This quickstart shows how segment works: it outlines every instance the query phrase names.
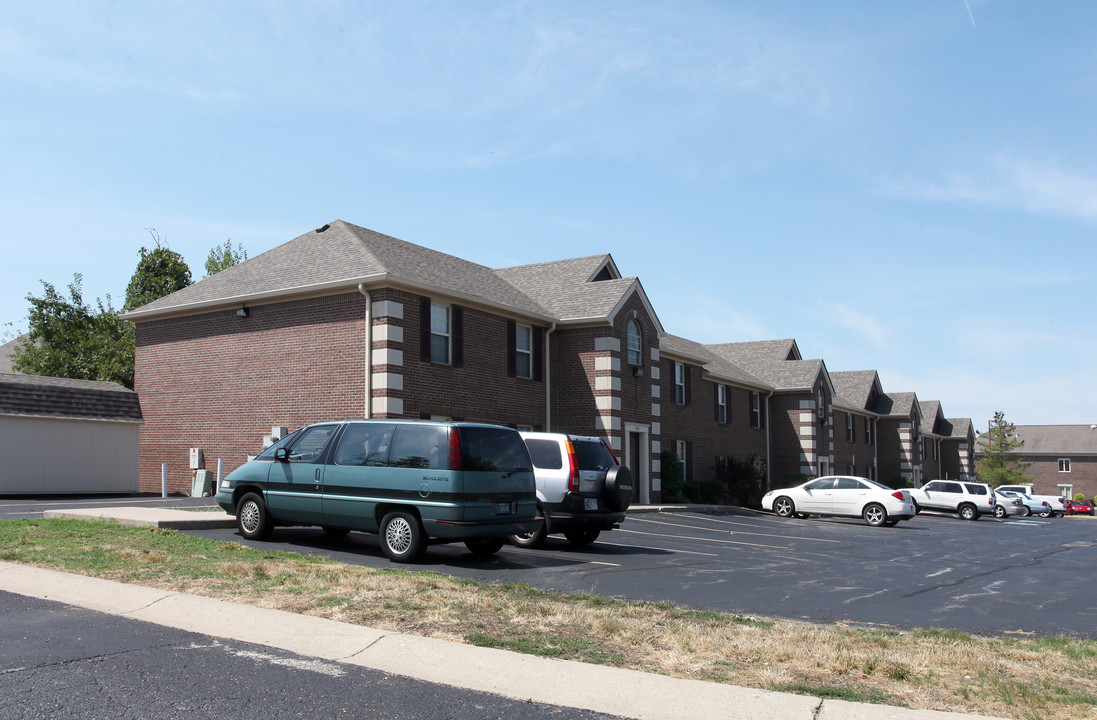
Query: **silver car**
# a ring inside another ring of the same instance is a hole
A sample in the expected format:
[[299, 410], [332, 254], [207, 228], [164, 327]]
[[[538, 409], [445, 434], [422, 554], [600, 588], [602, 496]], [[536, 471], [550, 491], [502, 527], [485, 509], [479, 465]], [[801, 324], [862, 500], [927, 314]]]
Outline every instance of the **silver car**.
[[1015, 497], [1011, 497], [1005, 493], [995, 490], [995, 502], [994, 517], [1000, 519], [1017, 515], [1028, 515], [1028, 509], [1020, 498]]

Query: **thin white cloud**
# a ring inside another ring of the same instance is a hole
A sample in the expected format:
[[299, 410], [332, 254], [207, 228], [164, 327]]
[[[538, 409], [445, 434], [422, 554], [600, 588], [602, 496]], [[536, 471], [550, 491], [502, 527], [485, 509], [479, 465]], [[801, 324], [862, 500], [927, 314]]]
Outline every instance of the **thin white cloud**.
[[982, 174], [956, 173], [937, 183], [899, 183], [892, 187], [897, 194], [919, 199], [986, 206], [1011, 207], [1037, 213], [1097, 220], [1097, 175], [1075, 170], [1064, 169], [1054, 162], [1040, 163], [998, 156]]

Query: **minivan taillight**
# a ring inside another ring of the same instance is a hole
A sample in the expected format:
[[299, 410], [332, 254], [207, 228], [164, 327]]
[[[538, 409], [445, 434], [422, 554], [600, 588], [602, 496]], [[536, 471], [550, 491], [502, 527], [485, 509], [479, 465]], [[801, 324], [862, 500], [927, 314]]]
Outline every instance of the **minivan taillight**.
[[580, 484], [579, 467], [575, 450], [573, 444], [570, 440], [565, 440], [569, 464], [568, 490], [572, 492], [578, 492], [580, 488]]
[[462, 457], [459, 430], [453, 426], [449, 430], [449, 470], [462, 470]]

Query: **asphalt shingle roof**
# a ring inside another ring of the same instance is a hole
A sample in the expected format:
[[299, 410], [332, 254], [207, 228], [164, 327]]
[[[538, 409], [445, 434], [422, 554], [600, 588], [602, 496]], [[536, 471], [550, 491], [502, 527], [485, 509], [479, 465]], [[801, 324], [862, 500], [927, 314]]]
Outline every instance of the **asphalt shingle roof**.
[[660, 343], [662, 352], [679, 353], [689, 357], [696, 357], [705, 359], [704, 369], [712, 375], [725, 380], [739, 384], [764, 390], [773, 390], [771, 386], [725, 359], [714, 353], [705, 345], [677, 336], [668, 334], [662, 337]]
[[1022, 455], [1043, 454], [1067, 457], [1085, 455], [1097, 455], [1097, 429], [1089, 425], [1029, 425], [1025, 426], [1015, 425], [1016, 436], [1024, 441], [1024, 445], [1016, 451]]
[[875, 410], [879, 415], [909, 417], [913, 411], [916, 400], [916, 394], [912, 392], [904, 392], [900, 393], [884, 393], [879, 396]]
[[847, 407], [862, 409], [875, 412], [875, 404], [869, 406], [873, 388], [876, 387], [878, 393], [882, 393], [882, 388], [879, 382], [878, 373], [872, 369], [863, 371], [846, 371], [834, 372], [830, 375], [839, 403]]
[[68, 379], [21, 374], [0, 374], [0, 415], [89, 419], [134, 422], [143, 419], [137, 394], [116, 383]]
[[821, 372], [826, 373], [823, 361], [818, 359], [808, 360], [795, 359], [789, 360], [784, 358], [798, 355], [795, 349], [795, 340], [786, 339], [770, 341], [717, 344], [706, 346], [711, 352], [729, 362], [778, 391], [810, 390]]

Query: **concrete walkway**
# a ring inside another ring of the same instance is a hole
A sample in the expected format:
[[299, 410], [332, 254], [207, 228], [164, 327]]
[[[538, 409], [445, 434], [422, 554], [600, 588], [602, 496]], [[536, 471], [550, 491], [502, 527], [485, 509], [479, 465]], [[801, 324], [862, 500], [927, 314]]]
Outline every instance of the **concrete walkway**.
[[[696, 717], [737, 720], [978, 720], [981, 716], [856, 703], [675, 678], [629, 670], [552, 659], [391, 632], [307, 616], [10, 563], [0, 562], [0, 590], [48, 600], [212, 636], [229, 638], [335, 662], [351, 664], [427, 681], [492, 693], [516, 699], [589, 710], [642, 720], [678, 720]], [[179, 528], [234, 526], [234, 519], [221, 513], [127, 507], [46, 511], [46, 517], [109, 518], [125, 523]]]

